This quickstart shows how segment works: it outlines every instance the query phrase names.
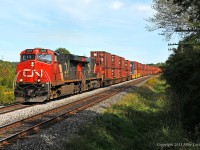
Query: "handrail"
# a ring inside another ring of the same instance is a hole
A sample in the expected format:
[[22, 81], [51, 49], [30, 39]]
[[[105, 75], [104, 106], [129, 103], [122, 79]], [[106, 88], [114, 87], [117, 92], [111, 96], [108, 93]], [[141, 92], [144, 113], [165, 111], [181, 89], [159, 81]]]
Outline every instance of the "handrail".
[[17, 75], [16, 75], [14, 80], [13, 81], [13, 90], [15, 90], [16, 82], [17, 79], [19, 75], [22, 71], [21, 69], [20, 71], [18, 71]]

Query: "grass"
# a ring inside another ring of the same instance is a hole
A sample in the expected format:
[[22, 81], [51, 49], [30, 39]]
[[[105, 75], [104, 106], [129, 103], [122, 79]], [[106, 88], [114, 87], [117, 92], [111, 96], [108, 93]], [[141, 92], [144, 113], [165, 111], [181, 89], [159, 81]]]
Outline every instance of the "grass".
[[185, 144], [191, 144], [192, 142], [186, 133], [182, 128], [181, 123], [173, 119], [173, 116], [170, 116], [170, 102], [166, 93], [167, 86], [165, 82], [157, 77], [147, 80], [146, 84], [140, 87], [123, 97], [117, 104], [110, 108], [105, 111], [100, 118], [93, 122], [87, 125], [80, 130], [79, 136], [70, 141], [65, 143], [65, 149], [95, 150], [135, 150], [140, 149], [138, 150], [170, 149], [197, 149], [200, 147], [191, 146], [189, 147]]

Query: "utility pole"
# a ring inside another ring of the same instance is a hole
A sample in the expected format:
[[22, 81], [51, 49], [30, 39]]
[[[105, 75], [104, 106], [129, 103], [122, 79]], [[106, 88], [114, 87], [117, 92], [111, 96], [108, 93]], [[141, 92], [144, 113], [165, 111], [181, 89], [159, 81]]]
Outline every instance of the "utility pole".
[[176, 27], [175, 32], [189, 32], [187, 33], [192, 32], [200, 32], [200, 29], [194, 28], [189, 28], [185, 29], [181, 28], [177, 28]]
[[[177, 28], [176, 27], [175, 32], [186, 32], [187, 33], [196, 32], [196, 33], [200, 32], [200, 29], [196, 28], [184, 28], [186, 29], [181, 28]], [[192, 43], [178, 43], [180, 44], [176, 43], [168, 43], [168, 46], [182, 45], [200, 45], [200, 43], [194, 43], [196, 44]], [[200, 39], [197, 40], [200, 41]], [[169, 50], [171, 50], [170, 48]]]

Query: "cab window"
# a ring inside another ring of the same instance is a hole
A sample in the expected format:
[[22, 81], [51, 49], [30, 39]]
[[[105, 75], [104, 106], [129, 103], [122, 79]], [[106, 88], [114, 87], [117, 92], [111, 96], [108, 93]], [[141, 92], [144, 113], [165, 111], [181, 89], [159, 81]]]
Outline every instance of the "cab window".
[[34, 60], [35, 59], [35, 55], [33, 54], [23, 54], [21, 60], [23, 61], [30, 60]]
[[52, 55], [50, 54], [38, 54], [37, 57], [38, 60], [43, 62], [50, 63], [52, 62]]

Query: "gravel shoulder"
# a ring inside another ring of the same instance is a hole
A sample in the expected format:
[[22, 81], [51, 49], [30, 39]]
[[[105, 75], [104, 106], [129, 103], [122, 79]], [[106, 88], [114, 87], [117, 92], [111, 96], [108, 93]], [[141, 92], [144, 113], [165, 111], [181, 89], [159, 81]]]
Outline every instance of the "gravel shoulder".
[[[132, 88], [131, 88], [116, 95], [96, 105], [78, 113], [69, 118], [66, 119], [61, 122], [41, 131], [37, 134], [30, 136], [25, 139], [21, 140], [18, 140], [16, 143], [9, 146], [5, 149], [14, 150], [41, 150], [60, 149], [60, 150], [64, 149], [63, 143], [68, 140], [69, 140], [75, 136], [78, 136], [78, 132], [81, 126], [82, 126], [98, 118], [105, 109], [111, 106], [121, 99], [121, 98], [129, 92], [133, 90]], [[57, 101], [53, 101], [46, 104], [38, 105], [28, 108], [21, 110], [16, 111], [11, 113], [0, 116], [0, 125], [4, 125], [5, 124], [10, 123], [17, 119], [22, 119], [27, 117], [28, 116], [34, 115], [59, 106], [65, 104], [75, 101], [84, 97], [86, 97], [102, 92], [126, 83], [130, 82], [132, 81], [128, 81], [123, 83], [122, 83], [108, 87], [94, 90], [89, 92], [86, 92], [81, 94], [68, 97]], [[135, 87], [143, 85], [146, 81], [145, 81], [141, 83], [135, 86]]]

